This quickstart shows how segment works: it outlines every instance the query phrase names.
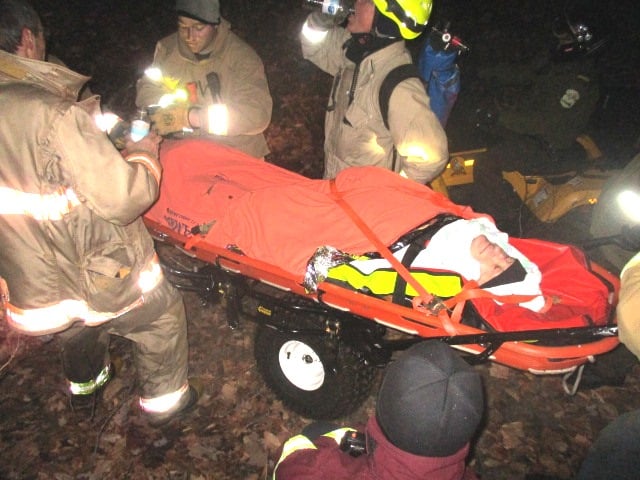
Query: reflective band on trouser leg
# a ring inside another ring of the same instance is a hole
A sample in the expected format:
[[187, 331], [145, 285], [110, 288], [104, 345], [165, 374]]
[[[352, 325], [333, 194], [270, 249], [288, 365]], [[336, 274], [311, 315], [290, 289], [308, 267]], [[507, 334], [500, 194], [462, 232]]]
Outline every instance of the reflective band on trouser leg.
[[87, 382], [80, 383], [76, 382], [68, 381], [70, 392], [74, 395], [88, 395], [93, 393], [107, 383], [111, 377], [112, 373], [112, 366], [109, 364], [103, 368], [96, 378]]
[[140, 398], [139, 403], [141, 408], [148, 413], [164, 413], [170, 411], [178, 406], [182, 398], [187, 392], [189, 388], [189, 384], [185, 383], [181, 388], [173, 392], [152, 398]]
[[56, 304], [46, 307], [30, 309], [22, 309], [9, 303], [6, 305], [8, 321], [11, 326], [24, 333], [34, 335], [41, 335], [59, 332], [67, 328], [76, 320], [83, 320], [86, 326], [95, 326], [123, 315], [138, 307], [144, 303], [144, 294], [148, 293], [157, 287], [163, 279], [163, 273], [157, 255], [154, 255], [149, 262], [141, 272], [137, 283], [143, 295], [127, 306], [115, 312], [98, 312], [90, 308], [85, 300], [63, 300]]
[[109, 326], [110, 332], [123, 336], [133, 342], [135, 364], [141, 392], [143, 410], [149, 410], [145, 407], [147, 399], [155, 399], [181, 389], [188, 381], [188, 343], [186, 318], [182, 296], [165, 278], [152, 293], [145, 295], [145, 305], [126, 316], [114, 320]]

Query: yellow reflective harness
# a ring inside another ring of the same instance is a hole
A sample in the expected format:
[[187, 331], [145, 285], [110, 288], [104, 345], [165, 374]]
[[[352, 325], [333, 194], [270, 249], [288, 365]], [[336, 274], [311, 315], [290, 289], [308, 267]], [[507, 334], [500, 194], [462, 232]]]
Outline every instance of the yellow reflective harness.
[[[393, 294], [399, 277], [399, 273], [391, 267], [378, 269], [368, 273], [364, 272], [351, 263], [331, 267], [328, 272], [327, 279], [344, 282], [356, 290], [366, 290], [373, 294], [382, 296]], [[459, 276], [450, 272], [436, 272], [418, 268], [408, 268], [411, 274], [430, 294], [442, 297], [452, 297], [462, 290], [462, 282]], [[405, 296], [414, 297], [419, 294], [412, 285], [407, 283], [404, 292]]]

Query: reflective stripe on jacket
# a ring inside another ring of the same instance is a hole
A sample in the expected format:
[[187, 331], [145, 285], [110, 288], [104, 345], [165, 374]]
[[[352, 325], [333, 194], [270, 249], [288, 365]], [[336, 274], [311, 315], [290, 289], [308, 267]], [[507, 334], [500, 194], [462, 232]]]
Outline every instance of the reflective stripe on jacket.
[[154, 256], [144, 270], [140, 272], [137, 283], [141, 295], [131, 303], [117, 311], [94, 311], [85, 300], [64, 299], [55, 304], [39, 308], [23, 309], [11, 304], [10, 292], [7, 287], [1, 294], [4, 301], [5, 316], [9, 324], [14, 328], [26, 334], [35, 335], [41, 335], [55, 333], [67, 328], [76, 321], [81, 320], [86, 326], [95, 326], [123, 315], [144, 303], [144, 294], [149, 292], [155, 288], [164, 277], [157, 256]]
[[[273, 479], [275, 480], [278, 465], [286, 459], [290, 455], [297, 451], [306, 449], [317, 450], [317, 448], [313, 442], [303, 434], [292, 437], [283, 444], [281, 455], [274, 469]], [[323, 434], [322, 437], [333, 440], [339, 446], [344, 435], [350, 431], [355, 431], [354, 429], [347, 427], [343, 427]]]
[[111, 314], [126, 310], [141, 297], [138, 282], [154, 256], [153, 242], [139, 217], [158, 196], [160, 171], [154, 159], [143, 159], [144, 155], [132, 155], [127, 162], [95, 124], [94, 117], [100, 112], [98, 96], [76, 103], [77, 92], [88, 79], [62, 66], [28, 59], [0, 51], [0, 154], [3, 164], [0, 174], [0, 236], [0, 274], [7, 282], [14, 322], [18, 312], [34, 312], [40, 309], [53, 309], [57, 314], [47, 323], [26, 327], [33, 332], [46, 331], [64, 324], [63, 318], [71, 316], [95, 320], [95, 312]]

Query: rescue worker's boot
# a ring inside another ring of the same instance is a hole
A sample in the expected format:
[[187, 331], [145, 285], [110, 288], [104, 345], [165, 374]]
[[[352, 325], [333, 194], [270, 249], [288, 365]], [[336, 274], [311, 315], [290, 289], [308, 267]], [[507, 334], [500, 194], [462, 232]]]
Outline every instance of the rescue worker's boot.
[[190, 412], [195, 408], [203, 390], [203, 383], [198, 379], [193, 378], [189, 380], [189, 385], [187, 390], [183, 395], [178, 403], [170, 409], [164, 412], [158, 413], [154, 413], [146, 412], [147, 421], [149, 425], [156, 428], [164, 426], [171, 422], [171, 421], [184, 415]]

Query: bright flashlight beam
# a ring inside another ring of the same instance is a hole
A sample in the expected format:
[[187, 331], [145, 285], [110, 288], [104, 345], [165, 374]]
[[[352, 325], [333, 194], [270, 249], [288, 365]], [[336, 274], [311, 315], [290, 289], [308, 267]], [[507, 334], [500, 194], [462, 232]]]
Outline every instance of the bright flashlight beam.
[[618, 195], [617, 200], [619, 206], [627, 217], [631, 220], [636, 223], [640, 223], [640, 195], [636, 192], [629, 190], [625, 190]]

